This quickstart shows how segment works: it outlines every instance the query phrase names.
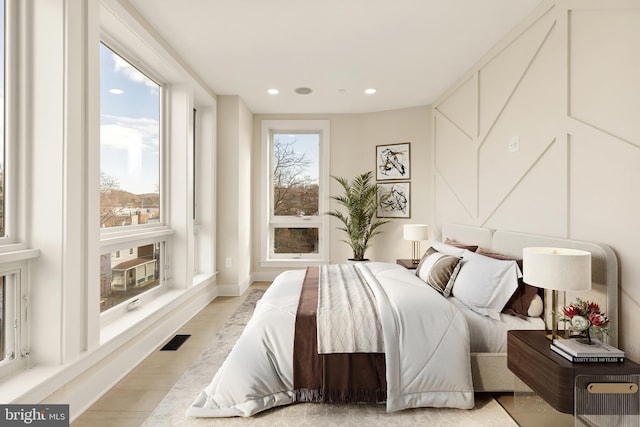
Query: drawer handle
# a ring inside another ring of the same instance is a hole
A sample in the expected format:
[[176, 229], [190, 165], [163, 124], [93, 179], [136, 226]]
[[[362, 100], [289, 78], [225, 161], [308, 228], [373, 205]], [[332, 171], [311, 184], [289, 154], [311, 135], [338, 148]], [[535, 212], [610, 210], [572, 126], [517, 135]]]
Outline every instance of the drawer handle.
[[634, 383], [591, 383], [587, 385], [587, 389], [589, 393], [620, 394], [633, 394], [638, 392], [638, 385]]

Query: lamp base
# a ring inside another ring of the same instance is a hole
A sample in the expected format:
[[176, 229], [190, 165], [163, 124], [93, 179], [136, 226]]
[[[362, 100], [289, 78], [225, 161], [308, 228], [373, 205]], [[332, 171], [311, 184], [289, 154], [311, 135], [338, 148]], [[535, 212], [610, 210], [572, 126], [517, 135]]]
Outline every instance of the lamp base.
[[[551, 330], [547, 330], [546, 337], [552, 341], [559, 338], [566, 338], [566, 330], [558, 331], [558, 315], [557, 311], [558, 305], [558, 290], [552, 290], [551, 299]], [[560, 336], [559, 333], [560, 331], [565, 336]]]
[[415, 265], [419, 264], [420, 260], [420, 241], [413, 241], [412, 244], [412, 263]]

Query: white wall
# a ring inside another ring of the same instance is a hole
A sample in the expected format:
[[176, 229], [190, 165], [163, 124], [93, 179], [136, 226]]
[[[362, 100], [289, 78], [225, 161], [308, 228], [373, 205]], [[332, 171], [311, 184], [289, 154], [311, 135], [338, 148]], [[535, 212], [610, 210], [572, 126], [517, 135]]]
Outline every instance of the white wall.
[[[411, 254], [410, 242], [402, 241], [402, 225], [408, 223], [430, 223], [432, 208], [429, 191], [432, 174], [430, 154], [431, 150], [431, 112], [429, 107], [424, 106], [396, 110], [362, 114], [290, 115], [255, 115], [253, 126], [253, 159], [259, 159], [261, 151], [260, 124], [262, 120], [293, 119], [314, 119], [331, 120], [330, 174], [350, 179], [359, 174], [371, 170], [375, 170], [375, 145], [411, 142], [411, 182], [412, 202], [410, 219], [394, 219], [381, 227], [383, 234], [374, 237], [372, 246], [367, 252], [366, 256], [372, 260], [394, 262], [398, 258], [409, 258]], [[281, 269], [260, 267], [260, 199], [261, 181], [263, 172], [260, 168], [260, 162], [254, 162], [252, 182], [253, 197], [252, 214], [252, 270], [255, 280], [271, 280]], [[350, 246], [340, 241], [345, 237], [337, 228], [339, 223], [332, 217], [330, 244], [330, 259], [332, 263], [343, 262], [352, 256]], [[332, 180], [331, 187], [331, 194], [337, 194], [340, 186]]]
[[[220, 294], [238, 295], [246, 289], [250, 283], [251, 237], [251, 223], [250, 219], [252, 200], [251, 188], [252, 164], [251, 154], [252, 142], [252, 114], [239, 96], [218, 96], [218, 130], [217, 187], [218, 210], [217, 234], [219, 243], [217, 251], [219, 274], [217, 280]], [[231, 266], [227, 267], [226, 262], [230, 258]]]
[[[640, 361], [640, 337], [632, 331], [640, 308], [640, 268], [635, 247], [640, 237], [636, 213], [640, 208], [640, 119], [640, 3], [636, 1], [546, 1], [520, 26], [504, 39], [433, 105], [435, 224], [453, 222], [605, 243], [612, 247], [620, 259], [620, 346], [636, 361]], [[514, 138], [519, 138], [519, 151], [509, 152], [507, 144]]]

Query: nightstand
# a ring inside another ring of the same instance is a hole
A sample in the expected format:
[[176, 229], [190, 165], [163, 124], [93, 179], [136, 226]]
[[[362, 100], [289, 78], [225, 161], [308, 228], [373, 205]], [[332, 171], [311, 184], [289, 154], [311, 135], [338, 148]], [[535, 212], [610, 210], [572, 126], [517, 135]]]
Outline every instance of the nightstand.
[[397, 258], [396, 263], [408, 269], [414, 270], [417, 268], [418, 264], [414, 264], [412, 260], [410, 259], [398, 259]]
[[576, 377], [580, 375], [598, 376], [625, 375], [640, 374], [640, 365], [627, 359], [620, 363], [574, 363], [570, 362], [550, 349], [551, 342], [546, 336], [544, 331], [522, 330], [512, 330], [508, 332], [507, 353], [507, 367], [520, 379], [543, 399], [558, 411], [574, 414], [574, 389]]

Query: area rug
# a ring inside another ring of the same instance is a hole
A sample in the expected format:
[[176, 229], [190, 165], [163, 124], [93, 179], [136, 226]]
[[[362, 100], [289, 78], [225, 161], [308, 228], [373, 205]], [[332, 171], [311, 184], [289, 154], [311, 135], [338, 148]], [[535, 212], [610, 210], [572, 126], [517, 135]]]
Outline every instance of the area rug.
[[215, 338], [186, 371], [146, 420], [142, 427], [253, 426], [363, 426], [372, 427], [381, 426], [388, 427], [417, 425], [424, 426], [463, 426], [467, 427], [484, 426], [497, 427], [518, 425], [491, 396], [480, 394], [476, 396], [474, 409], [468, 410], [437, 408], [423, 408], [406, 410], [390, 414], [386, 413], [384, 405], [370, 405], [298, 404], [275, 408], [248, 418], [193, 418], [185, 416], [187, 409], [201, 390], [207, 386], [230, 351], [252, 314], [256, 303], [265, 291], [253, 289], [243, 303], [219, 331]]

